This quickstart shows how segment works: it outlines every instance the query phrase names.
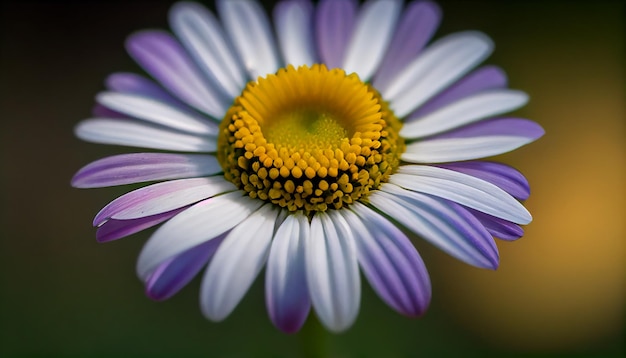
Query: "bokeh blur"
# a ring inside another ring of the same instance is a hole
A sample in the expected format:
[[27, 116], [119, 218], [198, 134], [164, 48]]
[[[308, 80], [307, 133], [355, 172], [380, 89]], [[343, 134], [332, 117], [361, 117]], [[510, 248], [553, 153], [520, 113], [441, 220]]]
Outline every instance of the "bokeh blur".
[[432, 276], [433, 299], [430, 311], [422, 319], [408, 319], [393, 312], [364, 284], [360, 316], [351, 330], [338, 336], [317, 330], [315, 323], [305, 326], [305, 334], [289, 336], [279, 332], [268, 322], [260, 279], [232, 315], [220, 324], [203, 319], [198, 306], [198, 279], [169, 301], [157, 303], [146, 298], [134, 271], [135, 260], [150, 231], [108, 244], [96, 244], [91, 219], [102, 206], [129, 188], [78, 190], [68, 184], [74, 172], [90, 161], [129, 149], [81, 142], [72, 135], [77, 121], [89, 117], [95, 94], [103, 89], [103, 80], [111, 71], [141, 71], [124, 52], [123, 41], [130, 32], [146, 28], [166, 28], [170, 1], [89, 2], [69, 1], [35, 2], [4, 1], [0, 15], [0, 356], [123, 356], [294, 357], [313, 355], [340, 357], [619, 356], [624, 355], [625, 257], [625, 174], [624, 1], [440, 1], [444, 19], [437, 36], [465, 29], [483, 30], [495, 40], [496, 51], [487, 61], [506, 69], [511, 87], [529, 92], [532, 101], [515, 114], [538, 121], [548, 133], [536, 143], [496, 158], [520, 169], [530, 179], [532, 194], [526, 204], [535, 217], [523, 238], [515, 242], [499, 242], [501, 265], [497, 271], [479, 270], [461, 263], [415, 239]]

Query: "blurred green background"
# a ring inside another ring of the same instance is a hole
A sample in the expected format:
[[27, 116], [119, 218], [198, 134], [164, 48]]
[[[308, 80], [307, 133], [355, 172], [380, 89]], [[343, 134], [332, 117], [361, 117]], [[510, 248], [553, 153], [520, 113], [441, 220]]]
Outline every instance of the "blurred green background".
[[80, 142], [73, 135], [73, 125], [89, 116], [95, 94], [103, 88], [103, 79], [113, 71], [141, 71], [123, 51], [124, 38], [131, 32], [146, 28], [166, 28], [169, 2], [56, 2], [3, 2], [1, 14], [0, 71], [1, 116], [0, 125], [1, 170], [0, 189], [0, 356], [124, 356], [299, 357], [312, 348], [330, 357], [621, 356], [624, 352], [625, 221], [624, 172], [624, 2], [614, 1], [440, 1], [445, 17], [437, 36], [472, 28], [488, 33], [496, 42], [495, 54], [486, 62], [502, 66], [508, 72], [511, 87], [528, 91], [532, 101], [516, 114], [535, 120], [545, 127], [547, 136], [526, 148], [495, 158], [518, 167], [530, 180], [533, 192], [527, 204], [535, 219], [519, 242], [500, 242], [501, 268], [494, 272], [469, 267], [416, 240], [433, 279], [433, 302], [425, 317], [415, 320], [402, 317], [385, 306], [364, 283], [361, 311], [356, 323], [347, 333], [336, 335], [316, 331], [314, 324], [304, 327], [313, 337], [282, 335], [268, 322], [260, 279], [231, 316], [220, 324], [203, 319], [198, 306], [198, 279], [173, 298], [160, 304], [147, 299], [134, 272], [135, 260], [149, 232], [107, 244], [96, 244], [91, 218], [103, 205], [128, 189], [110, 188], [84, 191], [68, 186], [73, 172], [93, 160], [128, 149]]

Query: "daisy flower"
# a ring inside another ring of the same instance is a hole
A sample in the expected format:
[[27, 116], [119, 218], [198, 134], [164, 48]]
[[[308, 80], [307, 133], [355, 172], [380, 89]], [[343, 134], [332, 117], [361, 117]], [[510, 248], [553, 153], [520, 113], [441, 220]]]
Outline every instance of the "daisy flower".
[[74, 187], [88, 188], [153, 182], [117, 198], [103, 208], [93, 220], [99, 242], [115, 240], [162, 223], [147, 242], [138, 258], [137, 271], [149, 297], [159, 301], [171, 297], [204, 269], [199, 298], [202, 313], [213, 322], [225, 319], [233, 310], [264, 267], [266, 308], [273, 325], [286, 333], [300, 330], [312, 307], [322, 324], [333, 332], [349, 328], [358, 316], [362, 274], [382, 300], [397, 312], [409, 316], [421, 316], [430, 304], [431, 286], [425, 265], [407, 235], [420, 237], [467, 264], [494, 270], [500, 261], [494, 239], [515, 240], [532, 217], [520, 202], [529, 196], [528, 182], [518, 171], [504, 164], [476, 160], [507, 152], [540, 138], [543, 128], [529, 120], [502, 115], [523, 106], [529, 98], [521, 91], [508, 89], [505, 73], [496, 66], [476, 67], [492, 53], [493, 43], [485, 34], [474, 31], [454, 33], [429, 43], [441, 20], [440, 8], [432, 2], [370, 1], [360, 4], [355, 1], [283, 1], [274, 7], [271, 19], [257, 1], [217, 1], [217, 16], [198, 3], [183, 2], [173, 5], [168, 18], [172, 32], [149, 30], [133, 33], [125, 43], [129, 54], [152, 78], [130, 73], [113, 73], [106, 81], [107, 90], [97, 95], [93, 117], [76, 125], [76, 135], [85, 141], [157, 150], [112, 156], [85, 165], [73, 178]]

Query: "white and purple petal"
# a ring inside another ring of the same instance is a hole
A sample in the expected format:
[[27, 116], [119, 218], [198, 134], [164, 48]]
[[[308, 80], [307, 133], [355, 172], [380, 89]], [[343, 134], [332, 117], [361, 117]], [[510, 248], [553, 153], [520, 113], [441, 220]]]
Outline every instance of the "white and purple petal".
[[149, 276], [146, 280], [145, 284], [146, 295], [152, 299], [158, 301], [166, 300], [178, 292], [191, 281], [212, 257], [222, 242], [223, 236], [198, 245], [160, 264]]
[[520, 200], [526, 200], [530, 194], [530, 188], [527, 180], [524, 175], [514, 168], [505, 164], [493, 162], [481, 161], [469, 161], [467, 162], [459, 162], [439, 164], [437, 166], [471, 175], [496, 185], [514, 197]]
[[516, 224], [506, 220], [492, 216], [470, 208], [465, 208], [479, 220], [490, 234], [500, 239], [510, 241], [516, 240], [523, 236], [524, 232], [523, 228]]
[[491, 269], [496, 269], [499, 262], [499, 254], [493, 238], [480, 222], [466, 210], [458, 204], [428, 195], [407, 190], [392, 184], [384, 184], [380, 190], [370, 195], [370, 203], [378, 209], [408, 229], [454, 257], [473, 266]]
[[226, 40], [226, 36], [219, 22], [213, 14], [203, 6], [197, 3], [189, 2], [178, 2], [173, 5], [169, 13], [169, 21], [173, 31], [206, 76], [231, 98], [238, 96], [246, 84], [246, 76], [240, 63], [230, 45]]
[[516, 118], [499, 118], [474, 123], [445, 133], [407, 144], [405, 152], [401, 157], [405, 161], [415, 163], [441, 163], [477, 159], [502, 154], [518, 148], [536, 140], [544, 134], [543, 128], [533, 121]]
[[310, 226], [307, 217], [300, 212], [288, 215], [277, 230], [273, 240], [267, 264], [265, 279], [265, 293], [267, 310], [273, 324], [282, 331], [288, 333], [297, 332], [303, 325], [309, 313], [311, 305], [306, 277], [305, 262], [305, 243], [309, 240], [310, 232]]
[[360, 303], [360, 281], [355, 243], [353, 231], [336, 209], [329, 212], [317, 212], [311, 222], [311, 232], [306, 243], [306, 252], [305, 257], [307, 278], [312, 304], [321, 323], [328, 329], [334, 332], [342, 332], [352, 325], [357, 316]]
[[383, 60], [376, 73], [373, 82], [374, 87], [381, 91], [387, 88], [391, 80], [411, 62], [419, 55], [438, 27], [441, 19], [441, 11], [439, 7], [436, 3], [429, 1], [411, 1], [403, 11], [403, 14]]
[[479, 68], [473, 71], [433, 97], [410, 114], [403, 121], [408, 122], [426, 115], [445, 106], [468, 96], [476, 94], [483, 91], [489, 90], [506, 88], [507, 84], [507, 79], [506, 74], [501, 68], [492, 65], [488, 65]]
[[354, 231], [360, 267], [376, 293], [392, 308], [402, 314], [413, 317], [422, 315], [426, 310], [430, 302], [431, 294], [430, 280], [425, 266], [416, 249], [403, 232], [388, 220], [364, 205], [357, 202], [351, 205], [352, 212], [344, 209], [341, 213]]
[[232, 229], [226, 237], [215, 254], [205, 273], [200, 290], [200, 302], [202, 311], [205, 316], [214, 321], [220, 321], [226, 318], [234, 309], [241, 300], [263, 267], [267, 259], [274, 230], [278, 210], [271, 204], [266, 204]]
[[188, 155], [164, 153], [133, 153], [111, 156], [95, 161], [80, 169], [72, 179], [72, 186], [80, 188], [90, 188], [120, 185], [151, 181], [197, 177], [217, 174], [222, 171], [221, 167], [214, 156], [193, 154]]
[[152, 236], [144, 246], [139, 256], [137, 267], [138, 276], [144, 280], [162, 263], [195, 246], [215, 238], [236, 226], [260, 207], [264, 202], [245, 197], [241, 191], [236, 191], [207, 199], [190, 207], [163, 224]]
[[212, 152], [216, 150], [217, 146], [217, 139], [213, 136], [202, 136], [175, 131], [169, 128], [134, 119], [116, 118], [91, 118], [80, 122], [75, 128], [75, 133], [77, 137], [83, 140], [95, 143], [128, 146], [164, 150], [191, 152]]
[[496, 90], [485, 91], [468, 96], [441, 108], [425, 116], [404, 124], [400, 132], [401, 136], [408, 139], [412, 139], [424, 137], [440, 133], [487, 118], [514, 110], [526, 104], [528, 100], [528, 95], [523, 92], [512, 90], [500, 89]]
[[132, 34], [126, 41], [127, 51], [150, 75], [156, 79], [168, 90], [189, 105], [219, 120], [228, 108], [228, 101], [224, 95], [211, 84], [198, 68], [178, 41], [171, 35], [163, 31], [147, 30]]
[[196, 203], [207, 198], [237, 189], [232, 183], [226, 180], [221, 176], [173, 180], [154, 184], [132, 191], [117, 198], [107, 205], [95, 216], [93, 224], [97, 226], [108, 219], [127, 220], [150, 216], [166, 212]]
[[528, 224], [533, 218], [523, 205], [516, 200], [505, 191], [493, 184], [478, 178], [452, 170], [432, 166], [410, 165], [404, 165], [399, 168], [396, 174], [391, 175], [388, 182], [410, 190], [432, 195], [455, 202], [500, 218], [520, 224]]
[[96, 241], [101, 243], [116, 240], [133, 234], [157, 225], [173, 217], [185, 209], [187, 207], [183, 207], [170, 211], [150, 216], [142, 217], [137, 219], [121, 220], [110, 219], [100, 223], [96, 232]]
[[392, 84], [385, 90], [381, 92], [382, 96], [391, 103], [390, 105], [397, 117], [404, 117], [438, 93], [456, 81], [485, 59], [493, 51], [493, 43], [485, 34], [474, 31], [467, 31], [446, 36], [427, 48], [424, 52], [395, 77]]
[[283, 1], [278, 3], [274, 9], [274, 19], [276, 30], [281, 52], [285, 63], [297, 67], [301, 65], [305, 65], [312, 66], [317, 60], [317, 56], [315, 50], [313, 36], [313, 6], [310, 1], [299, 0], [301, 1]]
[[365, 3], [359, 11], [354, 30], [348, 43], [346, 53], [342, 67], [348, 74], [353, 73], [357, 73], [362, 82], [368, 81], [375, 72], [382, 61], [395, 30], [397, 19], [401, 10], [403, 5], [401, 0], [389, 0], [387, 1], [370, 1]]

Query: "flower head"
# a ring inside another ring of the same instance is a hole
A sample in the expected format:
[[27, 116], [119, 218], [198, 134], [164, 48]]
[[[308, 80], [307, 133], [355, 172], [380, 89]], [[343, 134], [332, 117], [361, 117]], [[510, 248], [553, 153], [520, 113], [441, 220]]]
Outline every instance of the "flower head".
[[169, 13], [173, 33], [153, 30], [131, 34], [126, 45], [130, 54], [155, 81], [132, 73], [115, 73], [107, 79], [108, 91], [98, 94], [94, 117], [78, 124], [76, 134], [87, 141], [160, 150], [107, 157], [89, 164], [75, 175], [72, 185], [83, 188], [154, 182], [115, 199], [96, 215], [97, 239], [102, 242], [118, 239], [162, 223], [142, 249], [136, 269], [149, 297], [160, 301], [173, 296], [204, 268], [200, 302], [203, 315], [219, 322], [231, 313], [264, 266], [267, 311], [274, 325], [285, 332], [299, 331], [312, 306], [323, 325], [336, 332], [349, 328], [357, 317], [360, 299], [360, 270], [382, 300], [401, 314], [420, 317], [430, 304], [431, 289], [426, 267], [405, 233], [417, 235], [462, 261], [477, 267], [496, 269], [499, 259], [494, 237], [510, 241], [519, 238], [532, 217], [519, 201], [529, 197], [528, 181], [516, 170], [503, 164], [478, 159], [511, 151], [540, 137], [544, 130], [531, 120], [499, 116], [523, 106], [528, 100], [523, 92], [507, 89], [505, 73], [495, 66], [476, 67], [492, 52], [493, 44], [485, 34], [471, 31], [448, 35], [426, 46], [438, 26], [441, 11], [433, 2], [369, 1], [360, 6], [354, 1], [282, 1], [274, 9], [274, 27], [259, 4], [253, 1], [218, 1], [217, 8], [221, 22], [199, 3], [177, 3]]

